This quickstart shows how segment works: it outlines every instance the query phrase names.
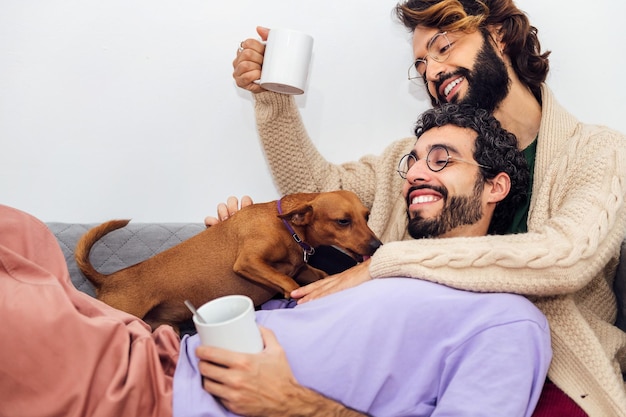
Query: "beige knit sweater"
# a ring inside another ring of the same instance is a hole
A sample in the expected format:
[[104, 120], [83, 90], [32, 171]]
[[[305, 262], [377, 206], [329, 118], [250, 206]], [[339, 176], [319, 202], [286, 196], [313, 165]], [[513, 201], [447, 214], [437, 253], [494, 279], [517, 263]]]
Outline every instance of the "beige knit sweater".
[[407, 138], [393, 143], [379, 156], [366, 156], [357, 161], [333, 166], [318, 152], [309, 138], [292, 97], [268, 92], [256, 95], [256, 112], [259, 134], [277, 186], [281, 193], [326, 191], [336, 189], [354, 190], [371, 210], [370, 226], [385, 243], [372, 258], [370, 273], [375, 278], [404, 276], [424, 279], [461, 289], [485, 292], [510, 292], [526, 295], [546, 314], [551, 327], [553, 359], [548, 376], [591, 416], [626, 416], [626, 393], [621, 373], [626, 369], [626, 334], [615, 327], [616, 303], [611, 289], [621, 243], [626, 235], [626, 137], [606, 128], [581, 124], [556, 102], [550, 90], [544, 86], [542, 93], [542, 121], [538, 140], [533, 189], [528, 223], [529, 233], [515, 235], [419, 240], [413, 240], [406, 233], [405, 203], [400, 193], [402, 181], [395, 171], [398, 160], [413, 147], [415, 138]]

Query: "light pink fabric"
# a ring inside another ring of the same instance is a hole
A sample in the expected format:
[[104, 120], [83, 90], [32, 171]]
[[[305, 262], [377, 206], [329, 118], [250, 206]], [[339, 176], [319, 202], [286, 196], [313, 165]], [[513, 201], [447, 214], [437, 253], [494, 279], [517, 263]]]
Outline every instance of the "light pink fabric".
[[172, 416], [172, 383], [179, 351], [179, 338], [169, 326], [163, 326], [153, 333], [145, 323], [135, 317], [114, 309], [75, 289], [70, 280], [64, 257], [56, 240], [44, 224], [25, 213], [0, 204], [0, 416], [68, 416], [143, 416]]

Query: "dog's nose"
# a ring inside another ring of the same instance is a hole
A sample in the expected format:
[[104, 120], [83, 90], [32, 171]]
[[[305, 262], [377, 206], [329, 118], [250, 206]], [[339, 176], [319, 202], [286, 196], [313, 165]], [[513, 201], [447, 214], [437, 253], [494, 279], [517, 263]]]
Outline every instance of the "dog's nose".
[[375, 238], [374, 238], [370, 240], [369, 244], [370, 250], [370, 254], [373, 254], [382, 244], [382, 243], [379, 239]]

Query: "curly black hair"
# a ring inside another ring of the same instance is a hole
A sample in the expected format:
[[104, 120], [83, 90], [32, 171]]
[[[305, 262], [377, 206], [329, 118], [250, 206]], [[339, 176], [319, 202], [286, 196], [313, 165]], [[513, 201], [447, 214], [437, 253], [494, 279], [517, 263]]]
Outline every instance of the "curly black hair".
[[468, 104], [445, 104], [439, 107], [428, 110], [421, 115], [416, 124], [415, 133], [418, 139], [425, 132], [432, 128], [447, 125], [453, 125], [474, 130], [477, 134], [474, 145], [474, 160], [481, 165], [480, 172], [484, 180], [492, 179], [501, 172], [507, 173], [511, 181], [511, 188], [509, 194], [497, 204], [488, 232], [490, 234], [505, 234], [510, 226], [517, 208], [527, 201], [529, 194], [530, 171], [525, 156], [519, 148], [516, 136], [504, 129], [498, 120], [487, 111]]

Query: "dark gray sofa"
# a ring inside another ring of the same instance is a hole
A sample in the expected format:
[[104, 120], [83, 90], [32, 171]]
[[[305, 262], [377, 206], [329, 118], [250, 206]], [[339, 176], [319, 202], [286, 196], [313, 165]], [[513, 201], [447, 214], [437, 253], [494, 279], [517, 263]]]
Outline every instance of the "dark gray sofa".
[[[139, 262], [183, 241], [204, 230], [205, 226], [200, 223], [131, 223], [124, 228], [111, 232], [93, 246], [90, 258], [95, 268], [104, 273], [110, 273]], [[84, 276], [77, 266], [73, 254], [76, 243], [82, 234], [97, 224], [86, 224], [58, 223], [54, 222], [47, 224], [58, 240], [67, 262], [72, 281], [78, 289], [93, 296], [95, 295], [93, 286]], [[618, 302], [617, 326], [626, 331], [626, 307], [624, 303], [626, 299], [626, 241], [623, 241], [621, 252], [621, 261], [617, 271], [614, 287]]]

